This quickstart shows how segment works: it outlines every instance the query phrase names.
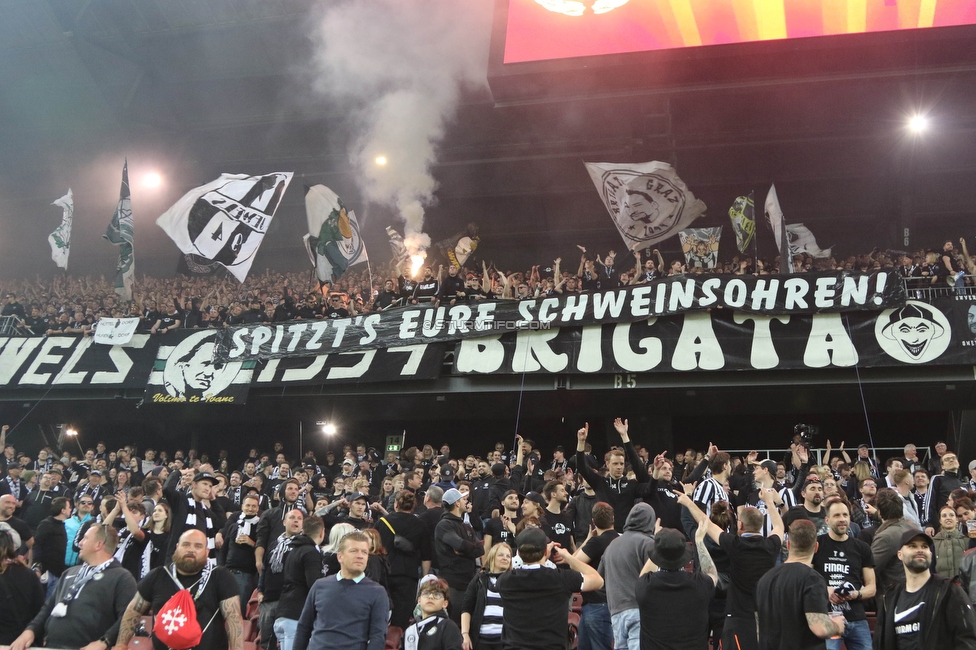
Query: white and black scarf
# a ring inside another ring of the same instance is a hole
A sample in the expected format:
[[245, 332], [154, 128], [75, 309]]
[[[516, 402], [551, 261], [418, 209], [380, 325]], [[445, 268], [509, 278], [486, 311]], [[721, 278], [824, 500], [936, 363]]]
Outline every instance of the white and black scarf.
[[260, 520], [260, 515], [249, 517], [242, 512], [241, 512], [238, 518], [237, 525], [237, 536], [244, 535], [253, 538], [256, 536], [251, 532], [256, 530], [256, 526]]
[[[128, 548], [131, 544], [134, 538], [132, 533], [127, 526], [119, 533], [116, 551], [114, 555], [115, 559], [122, 563], [126, 552]], [[140, 527], [144, 526], [150, 519], [146, 516], [140, 523]]]
[[289, 537], [286, 533], [282, 533], [278, 538], [277, 543], [271, 553], [270, 564], [270, 568], [273, 573], [282, 573], [285, 556], [290, 550], [292, 542], [296, 536]]
[[226, 495], [236, 507], [242, 505], [242, 498], [244, 495], [242, 486], [235, 487], [229, 487], [226, 492]]
[[211, 510], [201, 503], [194, 500], [192, 496], [188, 496], [187, 501], [187, 514], [185, 522], [186, 529], [197, 529], [202, 531], [206, 535], [209, 552], [208, 557], [215, 558], [216, 554], [215, 537], [217, 532], [213, 521]]
[[9, 475], [6, 479], [10, 488], [10, 493], [17, 501], [21, 501], [21, 492], [20, 485], [21, 483], [19, 479], [15, 479]]
[[308, 510], [300, 498], [297, 502], [289, 503], [282, 501], [281, 510], [282, 522], [283, 522], [288, 513], [293, 510], [300, 510], [306, 517], [308, 514]]

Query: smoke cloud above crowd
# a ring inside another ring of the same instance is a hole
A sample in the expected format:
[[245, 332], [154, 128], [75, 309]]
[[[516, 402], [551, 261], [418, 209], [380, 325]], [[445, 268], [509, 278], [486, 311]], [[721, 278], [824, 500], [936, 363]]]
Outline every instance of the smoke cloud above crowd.
[[362, 194], [370, 201], [395, 208], [404, 222], [404, 241], [411, 255], [421, 254], [431, 243], [424, 231], [425, 208], [435, 204], [437, 183], [431, 172], [438, 156], [438, 146], [455, 114], [463, 89], [485, 85], [491, 24], [491, 3], [486, 0], [439, 0], [427, 2], [404, 2], [400, 0], [371, 0], [364, 2], [330, 2], [324, 3], [314, 29], [316, 90], [326, 99], [350, 109], [355, 131], [348, 150]]

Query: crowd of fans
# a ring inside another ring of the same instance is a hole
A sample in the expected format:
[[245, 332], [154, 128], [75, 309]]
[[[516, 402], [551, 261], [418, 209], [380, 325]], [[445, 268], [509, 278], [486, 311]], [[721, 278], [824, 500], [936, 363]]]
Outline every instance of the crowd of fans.
[[[140, 331], [161, 335], [179, 328], [208, 328], [256, 322], [322, 318], [338, 318], [413, 304], [504, 299], [522, 300], [584, 292], [605, 291], [676, 275], [710, 273], [765, 275], [779, 273], [779, 257], [768, 261], [743, 255], [716, 264], [715, 268], [689, 267], [680, 258], [667, 263], [657, 248], [637, 255], [626, 254], [626, 264], [612, 251], [603, 256], [582, 248], [578, 267], [566, 268], [558, 257], [549, 266], [536, 265], [527, 270], [502, 270], [484, 261], [479, 267], [434, 266], [421, 267], [412, 274], [409, 262], [347, 272], [334, 283], [322, 285], [303, 272], [251, 274], [243, 285], [229, 276], [160, 278], [143, 277], [138, 280], [132, 301], [120, 301], [108, 279], [60, 277], [48, 280], [0, 282], [6, 300], [0, 314], [15, 317], [23, 335], [90, 334], [100, 318], [140, 317]], [[794, 272], [897, 269], [912, 289], [963, 290], [976, 274], [976, 256], [970, 256], [963, 238], [958, 247], [948, 240], [941, 249], [915, 252], [881, 251], [839, 259], [798, 254], [793, 258]]]
[[[976, 460], [961, 474], [959, 458], [941, 442], [925, 460], [910, 443], [901, 455], [879, 460], [865, 444], [852, 451], [828, 446], [820, 458], [798, 434], [783, 458], [732, 457], [715, 446], [668, 455], [631, 442], [628, 420], [615, 420], [621, 443], [599, 458], [592, 453], [586, 425], [575, 436], [575, 454], [561, 446], [545, 451], [519, 436], [514, 450], [499, 442], [479, 454], [455, 455], [447, 445], [414, 447], [383, 454], [363, 444], [297, 458], [277, 442], [270, 451], [205, 454], [128, 446], [112, 452], [100, 443], [80, 456], [47, 447], [30, 454], [6, 443], [7, 426], [0, 435], [0, 591], [6, 607], [0, 619], [0, 645], [88, 648], [128, 647], [134, 637], [150, 635], [155, 648], [242, 648], [245, 641], [271, 648], [557, 648], [719, 648], [825, 647], [880, 648], [976, 647], [976, 550]], [[184, 593], [194, 601], [199, 636], [183, 643], [173, 601]]]

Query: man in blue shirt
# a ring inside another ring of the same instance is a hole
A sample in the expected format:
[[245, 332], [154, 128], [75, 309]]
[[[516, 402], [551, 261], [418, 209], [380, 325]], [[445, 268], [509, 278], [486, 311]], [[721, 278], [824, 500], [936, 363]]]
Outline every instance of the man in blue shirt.
[[364, 573], [369, 555], [369, 537], [364, 533], [357, 531], [346, 534], [340, 542], [337, 555], [340, 566], [340, 573], [316, 581], [312, 587], [298, 623], [292, 650], [384, 650], [390, 609], [386, 590], [379, 584], [365, 577]]

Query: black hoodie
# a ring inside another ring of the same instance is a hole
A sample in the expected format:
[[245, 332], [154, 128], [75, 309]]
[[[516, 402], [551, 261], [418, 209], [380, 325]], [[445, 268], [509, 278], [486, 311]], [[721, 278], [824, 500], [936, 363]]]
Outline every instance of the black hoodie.
[[299, 535], [294, 538], [291, 545], [291, 549], [286, 558], [283, 572], [284, 582], [276, 613], [276, 617], [298, 620], [301, 615], [307, 596], [314, 582], [323, 577], [323, 557], [319, 548], [312, 539], [305, 535]]

